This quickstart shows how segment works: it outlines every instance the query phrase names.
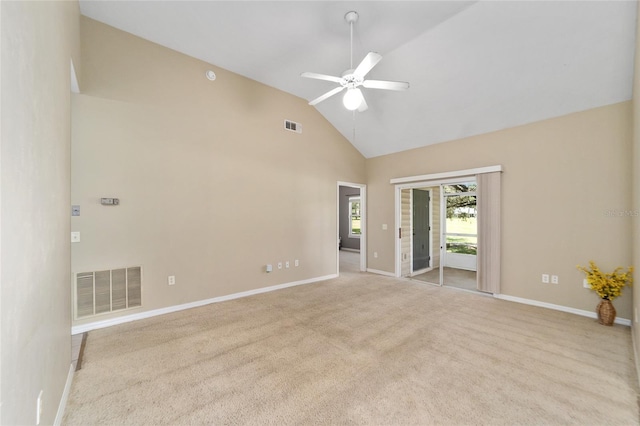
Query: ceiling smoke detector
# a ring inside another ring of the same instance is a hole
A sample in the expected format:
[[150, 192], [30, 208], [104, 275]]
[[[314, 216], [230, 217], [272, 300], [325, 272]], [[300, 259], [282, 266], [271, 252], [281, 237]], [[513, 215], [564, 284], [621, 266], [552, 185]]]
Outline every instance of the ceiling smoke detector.
[[216, 75], [214, 71], [210, 70], [207, 70], [205, 74], [207, 79], [211, 81], [214, 81], [216, 79]]

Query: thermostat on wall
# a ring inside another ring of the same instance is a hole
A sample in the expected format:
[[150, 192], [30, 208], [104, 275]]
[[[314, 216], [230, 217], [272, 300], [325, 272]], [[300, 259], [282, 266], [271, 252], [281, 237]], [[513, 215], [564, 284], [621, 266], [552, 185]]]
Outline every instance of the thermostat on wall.
[[119, 199], [117, 198], [101, 198], [101, 204], [104, 205], [119, 205]]

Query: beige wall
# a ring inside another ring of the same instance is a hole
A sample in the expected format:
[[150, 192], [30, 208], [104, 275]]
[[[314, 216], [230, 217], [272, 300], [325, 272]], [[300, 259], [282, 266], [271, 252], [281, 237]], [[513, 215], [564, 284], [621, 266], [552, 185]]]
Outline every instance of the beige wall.
[[[632, 178], [633, 185], [632, 190], [632, 200], [633, 204], [632, 209], [635, 212], [640, 212], [640, 26], [637, 27], [636, 47], [633, 89], [633, 133]], [[633, 300], [634, 312], [633, 329], [635, 349], [636, 354], [640, 354], [640, 327], [638, 327], [637, 311], [640, 306], [640, 217], [633, 217], [633, 224], [632, 244], [633, 250], [633, 264], [635, 271], [634, 277], [636, 281], [633, 291]], [[640, 374], [640, 365], [636, 358], [636, 367]], [[637, 19], [640, 23], [640, 8], [639, 6]]]
[[1, 385], [2, 409], [0, 424], [36, 424], [36, 402], [39, 392], [43, 391], [43, 410], [41, 424], [53, 424], [70, 368], [70, 242], [70, 58], [79, 59], [79, 12], [77, 2], [3, 2], [1, 6], [1, 69], [2, 104], [0, 150], [0, 187], [1, 249], [0, 255], [1, 307]]
[[[626, 102], [501, 131], [367, 160], [368, 208], [368, 268], [394, 272], [394, 186], [388, 182], [392, 178], [467, 169], [501, 164], [504, 168], [502, 194], [503, 223], [502, 236], [502, 294], [592, 311], [598, 302], [596, 294], [582, 287], [583, 274], [576, 270], [576, 264], [585, 264], [592, 258], [604, 269], [631, 265], [631, 217], [608, 217], [607, 211], [625, 211], [631, 209], [631, 102]], [[615, 304], [620, 318], [631, 318], [631, 292], [627, 291]], [[542, 273], [558, 275], [560, 283], [555, 285], [541, 283]], [[383, 223], [390, 224], [387, 231], [380, 230]], [[375, 251], [379, 252], [377, 260], [371, 255]]]
[[[74, 272], [139, 265], [143, 267], [143, 308], [124, 312], [129, 314], [281, 284], [336, 274], [336, 201], [337, 181], [365, 182], [365, 159], [306, 101], [178, 53], [83, 17], [81, 21], [82, 46], [83, 94], [73, 98], [72, 202], [81, 206], [81, 216], [72, 219], [72, 229], [81, 232], [81, 242], [72, 245], [72, 268]], [[303, 123], [302, 135], [282, 129], [285, 118]], [[99, 204], [100, 197], [118, 197], [121, 203], [116, 207], [104, 207]], [[80, 324], [113, 317], [123, 313], [75, 321]], [[212, 83], [203, 74], [213, 68], [218, 78]], [[276, 263], [290, 261], [290, 269], [277, 270]], [[176, 276], [176, 286], [167, 286], [168, 275]], [[267, 262], [275, 266], [271, 274], [263, 272]], [[294, 267], [294, 259], [299, 259], [300, 267]]]

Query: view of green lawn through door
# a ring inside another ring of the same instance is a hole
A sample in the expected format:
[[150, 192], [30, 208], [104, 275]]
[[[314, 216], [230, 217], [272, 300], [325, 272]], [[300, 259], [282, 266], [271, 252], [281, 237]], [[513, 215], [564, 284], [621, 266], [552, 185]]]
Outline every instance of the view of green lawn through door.
[[476, 183], [468, 184], [444, 185], [444, 190], [446, 205], [446, 226], [445, 230], [446, 246], [447, 253], [454, 253], [472, 255], [477, 255], [477, 202], [475, 193], [476, 187]]

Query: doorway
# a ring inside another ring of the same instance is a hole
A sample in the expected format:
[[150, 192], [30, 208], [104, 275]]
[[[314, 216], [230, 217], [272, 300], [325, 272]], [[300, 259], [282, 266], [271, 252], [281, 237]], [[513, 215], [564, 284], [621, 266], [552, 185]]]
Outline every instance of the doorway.
[[477, 250], [477, 218], [475, 187], [475, 178], [460, 180], [409, 184], [398, 188], [398, 212], [400, 219], [400, 235], [399, 248], [400, 276], [421, 281], [440, 286], [444, 285], [473, 291], [477, 290], [476, 260]]
[[338, 182], [337, 191], [337, 237], [336, 241], [337, 261], [337, 274], [362, 272], [366, 270], [366, 185], [346, 182]]
[[442, 238], [445, 242], [443, 253], [443, 284], [467, 290], [477, 291], [477, 251], [478, 243], [476, 182], [474, 181], [446, 184], [441, 185], [445, 218], [443, 225]]
[[430, 190], [417, 189], [412, 189], [412, 223], [411, 225], [412, 239], [411, 243], [412, 247], [412, 272], [425, 271], [430, 267], [430, 255], [431, 251], [430, 242], [430, 233], [431, 229], [430, 220]]

